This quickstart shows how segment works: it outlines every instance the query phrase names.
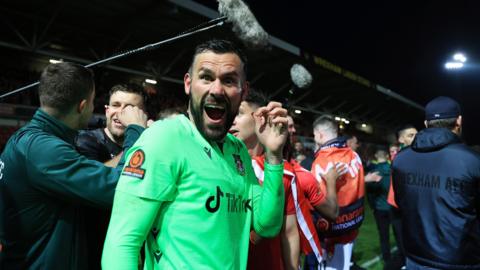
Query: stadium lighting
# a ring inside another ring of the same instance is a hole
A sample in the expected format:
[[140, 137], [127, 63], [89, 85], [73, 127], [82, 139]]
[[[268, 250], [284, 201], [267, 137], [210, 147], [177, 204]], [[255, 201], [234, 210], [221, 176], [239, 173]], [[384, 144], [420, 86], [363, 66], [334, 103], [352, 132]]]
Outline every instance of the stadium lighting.
[[54, 59], [49, 59], [49, 63], [54, 64], [60, 63], [64, 61], [61, 59], [60, 60]]
[[460, 69], [465, 65], [461, 62], [448, 62], [445, 64], [445, 68], [450, 70], [455, 69]]
[[460, 69], [464, 67], [467, 60], [466, 56], [462, 53], [455, 53], [452, 57], [453, 60], [449, 61], [444, 65], [447, 70], [456, 70]]
[[351, 122], [349, 120], [345, 120], [344, 122], [345, 124], [349, 124]]
[[457, 61], [462, 62], [460, 63], [465, 63], [467, 59], [464, 54], [460, 53], [456, 53], [453, 57], [454, 60]]
[[301, 114], [303, 112], [300, 110], [296, 109], [294, 112], [297, 114]]
[[368, 127], [367, 126], [367, 124], [363, 123], [362, 123], [361, 127], [364, 128]]
[[145, 82], [151, 84], [155, 84], [153, 85], [157, 84], [157, 81], [152, 79], [145, 79]]
[[341, 118], [337, 116], [338, 117], [335, 117], [336, 122], [337, 121], [341, 121]]

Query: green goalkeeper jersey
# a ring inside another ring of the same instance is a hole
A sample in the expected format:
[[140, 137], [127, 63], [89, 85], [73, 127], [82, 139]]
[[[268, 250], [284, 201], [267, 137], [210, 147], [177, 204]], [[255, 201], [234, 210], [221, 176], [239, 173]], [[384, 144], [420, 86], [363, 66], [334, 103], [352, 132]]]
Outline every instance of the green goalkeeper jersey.
[[105, 245], [102, 263], [103, 269], [135, 269], [137, 264], [138, 248], [146, 238], [145, 262], [144, 269], [245, 269], [248, 255], [249, 232], [252, 228], [264, 237], [272, 237], [278, 233], [282, 225], [284, 198], [282, 181], [283, 165], [267, 165], [265, 171], [265, 182], [263, 186], [259, 186], [251, 165], [251, 159], [243, 143], [228, 133], [222, 143], [208, 142], [185, 116], [178, 116], [172, 119], [157, 122], [145, 132], [127, 154], [127, 161], [116, 189], [113, 211]]

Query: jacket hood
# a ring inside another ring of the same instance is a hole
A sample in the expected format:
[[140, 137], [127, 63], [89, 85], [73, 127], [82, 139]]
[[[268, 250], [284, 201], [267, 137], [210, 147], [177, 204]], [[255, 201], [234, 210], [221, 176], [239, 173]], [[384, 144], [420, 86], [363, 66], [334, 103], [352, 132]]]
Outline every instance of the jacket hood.
[[456, 134], [449, 130], [445, 128], [428, 128], [419, 132], [416, 136], [411, 146], [414, 151], [421, 152], [428, 152], [437, 150], [442, 148], [450, 144], [461, 143], [460, 138]]

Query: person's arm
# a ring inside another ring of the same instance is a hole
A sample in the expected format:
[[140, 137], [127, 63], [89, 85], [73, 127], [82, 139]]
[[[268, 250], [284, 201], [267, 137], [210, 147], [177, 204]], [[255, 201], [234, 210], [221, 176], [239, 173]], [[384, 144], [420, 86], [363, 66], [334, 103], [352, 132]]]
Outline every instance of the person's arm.
[[[325, 179], [326, 187], [326, 197], [324, 201], [320, 204], [314, 206], [315, 209], [324, 217], [333, 222], [337, 218], [339, 211], [338, 203], [337, 201], [336, 180], [340, 177], [340, 172], [344, 170], [344, 168], [339, 168], [336, 166], [331, 167], [326, 174], [322, 175], [322, 178]], [[319, 189], [321, 189], [321, 185], [319, 185]]]
[[382, 178], [378, 171], [374, 171], [366, 174], [364, 178], [365, 183], [370, 184], [372, 185], [370, 186], [375, 186]]
[[296, 214], [286, 215], [284, 219], [284, 225], [280, 234], [282, 245], [282, 252], [284, 265], [284, 269], [293, 270], [297, 270], [299, 265], [300, 249], [300, 238], [298, 230], [297, 223]]
[[143, 198], [120, 191], [116, 191], [115, 195], [113, 207], [105, 243], [102, 256], [102, 269], [113, 269], [117, 270], [124, 269], [138, 269], [138, 261], [141, 248], [161, 206], [161, 201]]
[[[288, 134], [286, 129], [288, 121], [286, 117], [287, 113], [285, 109], [281, 108], [281, 104], [277, 102], [270, 102], [267, 106], [259, 108], [254, 114], [256, 135], [265, 150], [265, 159], [263, 188], [259, 187], [256, 179], [255, 174], [251, 173], [251, 181], [257, 183], [254, 187], [253, 192], [253, 226], [256, 233], [263, 237], [272, 237], [278, 234], [282, 226], [284, 199], [284, 191], [282, 178], [283, 174], [283, 158], [282, 160], [283, 147], [286, 141]], [[253, 168], [249, 170], [253, 173]], [[248, 163], [250, 168], [252, 164]]]
[[119, 163], [123, 155], [123, 151], [117, 155], [113, 158], [103, 163], [105, 166], [114, 168], [114, 167], [118, 166]]
[[[25, 149], [25, 154], [24, 158], [28, 160], [29, 167], [27, 168], [30, 180], [32, 185], [46, 193], [64, 200], [77, 203], [89, 204], [106, 209], [109, 209], [112, 205], [115, 187], [124, 163], [124, 158], [115, 169], [105, 167], [102, 163], [88, 159], [84, 156], [79, 154], [73, 146], [59, 139], [53, 139], [49, 136], [39, 136], [28, 143]], [[126, 139], [124, 145], [124, 149], [128, 149], [144, 130], [143, 128], [135, 125], [130, 125], [126, 131]]]
[[[272, 165], [265, 163], [264, 176], [264, 181], [263, 186], [258, 186], [258, 180], [256, 179], [252, 169], [251, 177], [253, 178], [249, 181], [256, 182], [253, 187], [253, 200], [252, 204], [253, 212], [253, 229], [260, 237], [269, 238], [276, 236], [279, 232], [282, 226], [284, 205], [284, 190], [282, 181], [283, 171], [283, 164]], [[247, 166], [251, 166], [248, 162]]]
[[174, 126], [170, 126], [171, 121], [148, 129], [130, 150], [125, 154], [128, 161], [117, 184], [112, 213], [102, 255], [102, 269], [137, 269], [138, 261], [138, 253], [161, 207], [163, 202], [173, 200], [176, 193], [176, 181], [181, 172], [181, 156], [183, 152], [178, 148], [178, 144], [172, 143], [171, 138], [177, 138], [180, 142], [182, 139], [176, 131]]

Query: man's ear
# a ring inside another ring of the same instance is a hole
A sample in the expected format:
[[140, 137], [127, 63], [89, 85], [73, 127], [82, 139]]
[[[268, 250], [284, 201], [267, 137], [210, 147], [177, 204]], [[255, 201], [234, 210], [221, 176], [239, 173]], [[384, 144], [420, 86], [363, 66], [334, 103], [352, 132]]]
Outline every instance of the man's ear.
[[426, 119], [424, 122], [424, 126], [427, 128], [428, 128], [427, 121]]
[[249, 83], [248, 81], [245, 81], [242, 87], [242, 91], [241, 98], [242, 102], [246, 97], [247, 95], [250, 90]]
[[192, 79], [190, 73], [186, 73], [184, 76], [184, 90], [187, 95], [190, 95], [191, 83]]
[[86, 109], [88, 101], [86, 99], [82, 99], [80, 103], [78, 104], [77, 108], [77, 112], [80, 113], [81, 113]]
[[463, 126], [462, 125], [462, 116], [461, 115], [457, 117], [456, 121], [456, 125], [459, 127]]

